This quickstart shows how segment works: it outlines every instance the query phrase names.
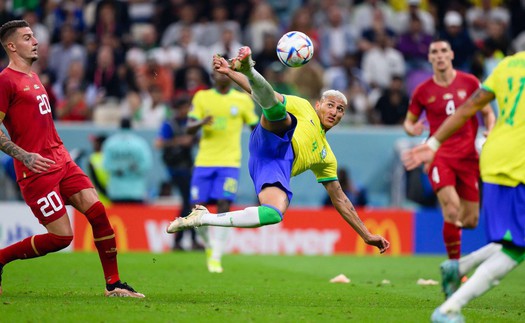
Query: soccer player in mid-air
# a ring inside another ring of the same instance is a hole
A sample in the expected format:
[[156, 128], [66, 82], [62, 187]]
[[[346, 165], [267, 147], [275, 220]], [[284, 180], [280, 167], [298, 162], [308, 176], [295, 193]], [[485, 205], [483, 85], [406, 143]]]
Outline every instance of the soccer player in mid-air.
[[34, 235], [0, 250], [0, 295], [2, 292], [1, 277], [4, 266], [14, 260], [34, 258], [66, 248], [73, 240], [73, 232], [65, 205], [69, 203], [86, 216], [92, 228], [95, 244], [101, 261], [106, 283], [105, 296], [113, 296], [142, 298], [144, 295], [135, 291], [132, 287], [120, 281], [117, 260], [117, 253], [115, 235], [105, 211], [90, 180], [71, 158], [58, 135], [54, 125], [47, 93], [38, 76], [31, 69], [32, 65], [38, 58], [38, 43], [28, 23], [23, 20], [12, 20], [0, 26], [0, 40], [9, 58], [9, 64], [0, 74], [0, 125], [3, 121], [11, 140], [0, 130], [0, 150], [14, 158], [17, 178], [23, 197], [35, 216], [48, 232], [44, 234]]
[[[445, 121], [427, 142], [404, 153], [402, 159], [407, 169], [411, 170], [423, 163], [431, 162], [441, 144], [446, 144], [448, 139], [473, 116], [496, 97], [499, 107], [498, 119], [482, 149], [480, 160], [480, 167], [483, 184], [482, 213], [486, 220], [488, 238], [491, 243], [458, 260], [447, 260], [442, 266], [443, 286], [452, 292], [448, 299], [434, 311], [431, 318], [433, 322], [463, 322], [464, 319], [460, 311], [470, 301], [497, 285], [499, 281], [525, 259], [525, 151], [522, 146], [525, 141], [525, 97], [523, 93], [525, 86], [525, 52], [522, 51], [501, 61], [476, 92]], [[478, 265], [473, 275], [460, 287], [460, 277], [466, 274]]]
[[[433, 189], [437, 196], [442, 210], [444, 221], [442, 232], [447, 253], [449, 259], [460, 259], [461, 245], [461, 228], [473, 228], [477, 227], [479, 216], [479, 159], [475, 144], [478, 128], [478, 122], [477, 117], [473, 115], [459, 131], [440, 147], [433, 162], [427, 166], [429, 179]], [[428, 59], [433, 69], [433, 76], [421, 83], [414, 91], [404, 123], [405, 131], [412, 136], [417, 136], [423, 133], [425, 118], [421, 117], [424, 111], [430, 127], [430, 136], [434, 133], [447, 117], [455, 113], [460, 105], [464, 103], [469, 96], [479, 89], [480, 83], [475, 76], [454, 69], [452, 63], [454, 55], [449, 42], [437, 39], [430, 43], [428, 55]], [[493, 127], [495, 119], [494, 114], [489, 104], [481, 109], [487, 131]]]
[[[239, 91], [233, 88], [231, 79], [217, 71], [213, 71], [213, 88], [196, 92], [192, 101], [192, 109], [189, 114], [190, 121], [188, 123], [187, 132], [194, 134], [199, 130], [203, 131], [199, 143], [199, 147], [194, 166], [191, 182], [191, 200], [193, 204], [207, 205], [216, 204], [218, 213], [228, 212], [237, 194], [241, 160], [241, 133], [245, 124], [255, 127], [259, 119], [255, 113], [253, 100], [247, 93]], [[208, 271], [214, 273], [222, 273], [223, 269], [221, 260], [231, 229], [224, 227], [216, 227], [209, 235], [207, 226], [196, 229], [205, 242]]]
[[205, 207], [197, 205], [189, 216], [175, 219], [167, 228], [167, 232], [172, 233], [189, 227], [210, 226], [239, 227], [250, 228], [273, 224], [281, 222], [292, 198], [290, 187], [290, 178], [311, 169], [318, 181], [324, 185], [335, 207], [344, 219], [367, 244], [377, 247], [382, 254], [389, 248], [389, 242], [381, 236], [370, 233], [359, 217], [354, 207], [343, 191], [337, 179], [337, 161], [326, 138], [326, 132], [339, 123], [345, 112], [347, 105], [347, 99], [341, 92], [333, 90], [324, 92], [314, 108], [307, 100], [294, 96], [285, 96], [274, 91], [269, 83], [255, 70], [250, 47], [242, 47], [237, 57], [228, 62], [220, 56], [215, 56], [213, 62], [215, 71], [226, 75], [248, 92], [264, 110], [260, 122], [251, 134], [249, 149], [250, 153], [249, 170], [261, 205], [246, 208], [242, 210], [218, 214], [209, 213]]

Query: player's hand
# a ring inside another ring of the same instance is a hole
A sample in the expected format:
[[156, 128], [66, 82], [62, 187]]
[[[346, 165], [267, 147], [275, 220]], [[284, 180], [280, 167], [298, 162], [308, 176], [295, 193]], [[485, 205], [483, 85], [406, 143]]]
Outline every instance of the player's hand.
[[23, 157], [22, 161], [26, 167], [30, 170], [35, 173], [41, 173], [46, 171], [50, 168], [52, 164], [56, 164], [55, 163], [54, 161], [47, 158], [42, 157], [40, 154], [36, 153], [26, 153], [28, 154]]
[[202, 119], [202, 124], [205, 125], [212, 125], [213, 123], [213, 116], [210, 115], [206, 116], [206, 117]]
[[425, 118], [420, 118], [414, 125], [412, 131], [412, 135], [417, 136], [421, 135], [426, 128], [425, 124], [426, 120]]
[[218, 54], [217, 54], [213, 56], [213, 68], [218, 72], [226, 75], [230, 72], [230, 68], [228, 63], [226, 59]]
[[416, 168], [423, 163], [430, 163], [434, 159], [435, 153], [426, 143], [417, 146], [409, 150], [402, 153], [401, 159], [406, 169], [410, 171]]
[[367, 239], [365, 241], [366, 244], [374, 246], [378, 248], [381, 254], [385, 252], [389, 247], [390, 245], [389, 241], [382, 237], [383, 236], [376, 235], [372, 235]]

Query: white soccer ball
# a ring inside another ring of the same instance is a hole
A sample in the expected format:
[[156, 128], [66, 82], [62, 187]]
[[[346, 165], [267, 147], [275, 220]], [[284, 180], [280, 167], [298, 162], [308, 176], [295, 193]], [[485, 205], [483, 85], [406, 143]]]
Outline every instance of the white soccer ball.
[[285, 65], [289, 67], [299, 67], [304, 65], [310, 61], [314, 53], [314, 48], [313, 43], [307, 35], [298, 31], [290, 31], [283, 35], [278, 42], [276, 50], [279, 60]]

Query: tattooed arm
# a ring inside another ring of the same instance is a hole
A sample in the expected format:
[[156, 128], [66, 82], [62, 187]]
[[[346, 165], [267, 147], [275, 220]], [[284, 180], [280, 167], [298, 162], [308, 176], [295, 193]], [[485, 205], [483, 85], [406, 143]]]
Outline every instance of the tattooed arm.
[[[14, 158], [20, 161], [30, 170], [35, 173], [39, 173], [47, 171], [49, 169], [50, 165], [56, 163], [49, 159], [43, 157], [39, 154], [35, 153], [30, 153], [26, 151], [17, 145], [9, 139], [0, 128], [0, 150]], [[0, 127], [2, 123], [3, 119], [4, 118], [0, 118]]]
[[328, 182], [324, 182], [323, 184], [328, 193], [335, 208], [344, 219], [367, 244], [377, 247], [381, 253], [385, 252], [389, 246], [389, 242], [381, 236], [370, 233], [358, 215], [353, 205], [346, 195], [341, 187], [339, 181], [330, 181]]

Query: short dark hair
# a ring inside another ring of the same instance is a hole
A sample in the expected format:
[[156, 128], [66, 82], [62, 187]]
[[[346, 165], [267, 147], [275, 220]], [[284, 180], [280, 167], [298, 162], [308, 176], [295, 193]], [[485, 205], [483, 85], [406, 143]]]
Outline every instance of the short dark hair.
[[6, 43], [8, 38], [20, 28], [29, 27], [29, 25], [27, 21], [23, 20], [11, 20], [11, 21], [4, 23], [0, 28], [0, 41], [4, 47]]

